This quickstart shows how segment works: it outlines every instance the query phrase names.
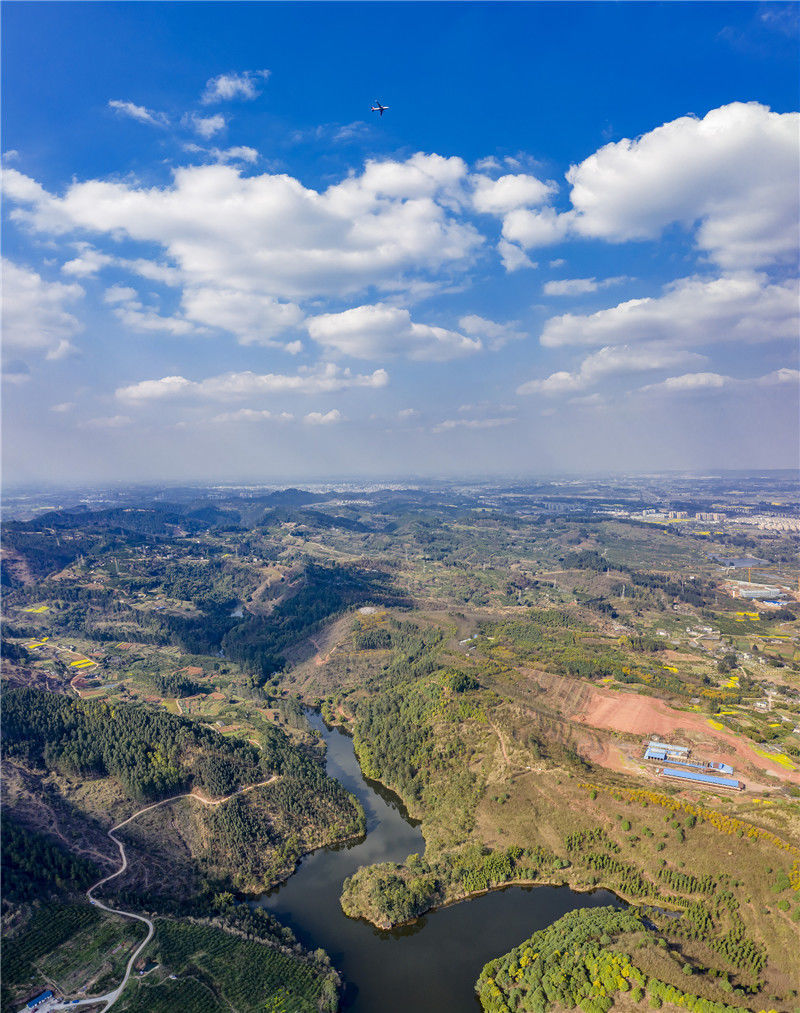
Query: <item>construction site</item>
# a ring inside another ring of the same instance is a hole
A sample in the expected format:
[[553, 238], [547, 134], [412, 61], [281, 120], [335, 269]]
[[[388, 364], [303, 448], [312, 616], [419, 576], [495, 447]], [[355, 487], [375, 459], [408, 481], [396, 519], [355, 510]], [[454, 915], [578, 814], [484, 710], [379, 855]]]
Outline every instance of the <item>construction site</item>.
[[734, 768], [729, 764], [711, 760], [690, 759], [691, 751], [690, 747], [677, 745], [651, 740], [644, 751], [644, 760], [669, 764], [655, 769], [660, 776], [681, 781], [733, 790], [744, 790], [746, 786], [743, 782], [730, 776], [734, 773]]

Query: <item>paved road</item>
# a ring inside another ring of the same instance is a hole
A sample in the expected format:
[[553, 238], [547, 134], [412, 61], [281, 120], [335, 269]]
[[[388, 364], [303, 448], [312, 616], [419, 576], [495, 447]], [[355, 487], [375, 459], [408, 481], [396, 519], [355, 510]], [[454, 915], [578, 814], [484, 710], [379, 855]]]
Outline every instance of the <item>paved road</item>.
[[70, 1002], [58, 1002], [48, 1006], [48, 1010], [76, 1009], [82, 1006], [105, 1004], [101, 1013], [106, 1013], [119, 998], [128, 982], [135, 962], [150, 941], [154, 933], [154, 924], [149, 918], [129, 911], [112, 908], [94, 897], [93, 893], [105, 884], [121, 875], [127, 870], [128, 863], [124, 845], [115, 835], [117, 831], [147, 812], [183, 798], [191, 798], [208, 806], [218, 806], [228, 801], [235, 796], [246, 793], [279, 780], [276, 774], [267, 780], [241, 788], [226, 797], [216, 800], [208, 799], [196, 792], [185, 793], [171, 797], [145, 807], [110, 829], [107, 834], [119, 849], [121, 864], [117, 871], [105, 877], [90, 887], [85, 893], [91, 904], [107, 912], [112, 913], [144, 923], [148, 930], [145, 938], [134, 951], [128, 962], [123, 980], [117, 988], [103, 995]]

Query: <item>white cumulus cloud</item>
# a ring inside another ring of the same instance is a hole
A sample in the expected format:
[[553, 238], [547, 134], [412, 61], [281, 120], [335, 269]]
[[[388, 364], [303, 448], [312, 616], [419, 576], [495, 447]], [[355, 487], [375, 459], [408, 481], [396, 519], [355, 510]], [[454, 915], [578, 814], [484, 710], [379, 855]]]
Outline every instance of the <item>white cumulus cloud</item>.
[[187, 118], [187, 124], [200, 136], [207, 140], [226, 128], [226, 119], [220, 114], [216, 114], [209, 116], [201, 116], [194, 114]]
[[105, 292], [103, 298], [104, 302], [109, 305], [116, 305], [136, 299], [138, 295], [135, 289], [128, 286], [115, 285], [108, 288]]
[[787, 384], [792, 384], [800, 388], [800, 370], [794, 368], [782, 367], [757, 379], [757, 383], [761, 386], [779, 386]]
[[614, 243], [658, 238], [667, 228], [677, 225], [693, 236], [698, 250], [726, 270], [762, 268], [780, 262], [796, 264], [798, 255], [797, 219], [799, 202], [797, 180], [800, 173], [800, 113], [775, 113], [762, 104], [736, 102], [709, 111], [703, 118], [684, 116], [664, 124], [633, 140], [627, 138], [603, 147], [567, 172], [572, 207], [562, 214], [549, 207], [533, 210], [521, 206], [506, 213], [503, 224], [503, 238], [523, 249], [550, 245], [571, 237], [603, 239]]
[[489, 348], [493, 350], [498, 350], [511, 341], [521, 340], [527, 335], [518, 329], [515, 323], [501, 324], [475, 314], [469, 314], [460, 318], [459, 327], [464, 333], [474, 338], [481, 339], [486, 342]]
[[113, 100], [108, 101], [108, 106], [120, 114], [126, 116], [144, 124], [162, 127], [168, 125], [169, 119], [164, 113], [153, 111], [129, 101]]
[[254, 99], [260, 95], [259, 83], [269, 77], [270, 72], [266, 70], [221, 74], [208, 80], [205, 87], [201, 100], [204, 104], [208, 104], [235, 99], [250, 100]]
[[211, 420], [215, 423], [236, 423], [245, 422], [249, 423], [270, 422], [286, 422], [294, 420], [294, 416], [288, 412], [273, 412], [267, 409], [243, 408], [232, 412], [219, 414]]
[[80, 285], [46, 281], [37, 272], [2, 258], [2, 303], [3, 344], [6, 348], [44, 352], [49, 359], [61, 358], [74, 350], [69, 339], [82, 330], [84, 325], [66, 309], [86, 294]]
[[549, 206], [536, 211], [522, 208], [511, 211], [504, 218], [502, 232], [506, 241], [515, 244], [525, 249], [556, 244], [565, 239], [573, 219], [572, 212], [559, 213]]
[[332, 425], [344, 421], [344, 417], [338, 409], [332, 409], [327, 412], [314, 411], [305, 415], [303, 420], [305, 424], [312, 425], [323, 426]]
[[361, 172], [321, 191], [306, 188], [295, 178], [278, 174], [243, 176], [239, 166], [217, 164], [189, 166], [175, 170], [171, 186], [146, 187], [134, 182], [92, 180], [70, 184], [63, 196], [50, 195], [37, 183], [14, 169], [5, 170], [6, 201], [17, 204], [11, 217], [42, 233], [52, 235], [85, 232], [160, 246], [187, 285], [231, 288], [284, 298], [342, 296], [374, 285], [387, 291], [409, 286], [415, 281], [431, 282], [438, 271], [468, 264], [483, 239], [463, 214], [460, 193], [467, 167], [461, 159], [419, 154], [404, 161], [370, 161]]
[[259, 154], [257, 150], [248, 146], [235, 146], [225, 149], [213, 148], [210, 153], [217, 161], [224, 163], [235, 161], [242, 161], [253, 164], [259, 160]]
[[638, 346], [606, 346], [584, 359], [577, 372], [558, 371], [545, 378], [528, 381], [517, 388], [518, 394], [534, 394], [559, 395], [581, 391], [607, 378], [628, 374], [670, 368], [681, 365], [698, 364], [705, 361], [705, 357], [693, 352], [651, 344]]
[[517, 245], [501, 238], [498, 244], [498, 250], [505, 270], [510, 273], [523, 268], [537, 268], [537, 263], [531, 261], [527, 254]]
[[180, 285], [181, 276], [178, 270], [165, 264], [143, 258], [131, 259], [113, 256], [99, 250], [84, 241], [75, 244], [78, 253], [76, 257], [62, 264], [61, 269], [64, 274], [74, 277], [93, 277], [106, 267], [120, 267], [149, 280], [172, 286]]
[[185, 316], [201, 324], [225, 330], [237, 335], [241, 344], [270, 344], [280, 333], [301, 323], [303, 319], [303, 313], [295, 303], [281, 302], [268, 295], [255, 292], [245, 292], [232, 288], [198, 286], [185, 289], [182, 303]]
[[443, 361], [479, 351], [482, 346], [479, 340], [442, 328], [412, 322], [409, 310], [381, 303], [353, 308], [340, 313], [323, 314], [309, 319], [305, 324], [313, 340], [325, 347], [355, 358], [370, 359], [387, 355], [404, 355], [416, 360]]
[[378, 369], [370, 374], [352, 374], [349, 369], [342, 369], [333, 364], [329, 364], [292, 375], [278, 374], [257, 374], [251, 371], [225, 373], [199, 381], [193, 381], [179, 375], [143, 381], [117, 389], [116, 396], [122, 400], [137, 403], [180, 400], [234, 400], [261, 395], [280, 394], [297, 394], [314, 395], [356, 388], [382, 388], [388, 384], [389, 376], [385, 369]]
[[115, 258], [91, 247], [84, 243], [78, 256], [64, 263], [61, 268], [63, 273], [74, 277], [91, 277], [97, 274], [103, 268], [114, 264]]
[[670, 377], [656, 384], [648, 385], [641, 390], [645, 392], [671, 392], [675, 393], [692, 392], [705, 392], [718, 390], [730, 385], [732, 381], [730, 377], [714, 372], [699, 372]]
[[782, 368], [760, 377], [740, 379], [714, 372], [698, 372], [669, 377], [659, 383], [651, 384], [641, 388], [638, 393], [657, 394], [700, 394], [732, 389], [781, 387], [791, 385], [797, 392], [800, 381], [800, 370], [789, 368]]
[[687, 116], [671, 121], [633, 141], [626, 139], [603, 148], [567, 173], [575, 215], [574, 228], [581, 235], [618, 241], [656, 238], [671, 224], [695, 230], [696, 246], [727, 270], [763, 266], [780, 260], [797, 261], [798, 177], [800, 173], [800, 114], [778, 114], [757, 103], [732, 103], [713, 110], [701, 119]]
[[600, 345], [659, 341], [682, 346], [701, 346], [718, 342], [748, 343], [797, 337], [798, 327], [797, 283], [793, 281], [771, 283], [763, 274], [743, 272], [712, 279], [692, 277], [675, 281], [661, 297], [630, 300], [589, 315], [567, 314], [549, 319], [542, 330], [541, 343], [549, 347], [572, 345]]
[[628, 279], [621, 276], [598, 280], [594, 277], [589, 278], [559, 279], [546, 282], [543, 288], [544, 294], [550, 296], [572, 296], [592, 293], [604, 288], [611, 287]]
[[501, 216], [517, 208], [545, 203], [556, 193], [557, 187], [553, 183], [543, 182], [534, 176], [523, 174], [508, 174], [494, 180], [486, 176], [479, 175], [472, 178], [474, 188], [472, 198], [475, 211]]
[[106, 290], [103, 301], [112, 307], [112, 311], [119, 321], [131, 330], [142, 332], [168, 333], [174, 336], [193, 335], [198, 330], [193, 323], [181, 315], [163, 316], [157, 310], [142, 303], [136, 291], [131, 287], [115, 285]]

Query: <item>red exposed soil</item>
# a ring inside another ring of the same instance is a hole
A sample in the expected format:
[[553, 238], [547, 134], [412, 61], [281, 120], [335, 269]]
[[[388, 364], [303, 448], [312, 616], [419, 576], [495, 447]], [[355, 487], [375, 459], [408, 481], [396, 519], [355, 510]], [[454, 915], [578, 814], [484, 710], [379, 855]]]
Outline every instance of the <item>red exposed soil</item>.
[[600, 728], [631, 734], [668, 738], [682, 731], [688, 736], [701, 736], [725, 745], [724, 753], [735, 752], [742, 762], [796, 784], [800, 784], [800, 771], [789, 771], [775, 761], [759, 756], [750, 745], [732, 733], [711, 728], [706, 717], [675, 710], [662, 701], [657, 699], [590, 687], [581, 707], [571, 716], [574, 721]]
[[578, 736], [578, 752], [585, 759], [604, 768], [627, 774], [636, 773], [641, 773], [640, 767], [630, 759], [620, 747], [611, 742], [605, 737], [596, 735]]

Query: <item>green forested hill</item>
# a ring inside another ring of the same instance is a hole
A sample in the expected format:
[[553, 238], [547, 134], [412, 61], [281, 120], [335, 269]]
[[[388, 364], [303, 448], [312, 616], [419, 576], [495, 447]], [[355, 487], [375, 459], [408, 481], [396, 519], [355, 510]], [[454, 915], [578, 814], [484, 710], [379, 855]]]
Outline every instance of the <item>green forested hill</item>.
[[240, 739], [230, 739], [188, 718], [132, 704], [77, 699], [40, 690], [20, 688], [4, 693], [4, 724], [3, 755], [43, 767], [86, 776], [114, 776], [133, 799], [155, 799], [196, 787], [213, 796], [227, 795], [241, 787], [262, 780], [273, 774], [284, 774], [320, 782], [326, 778], [319, 765], [273, 724], [264, 725], [262, 750]]

